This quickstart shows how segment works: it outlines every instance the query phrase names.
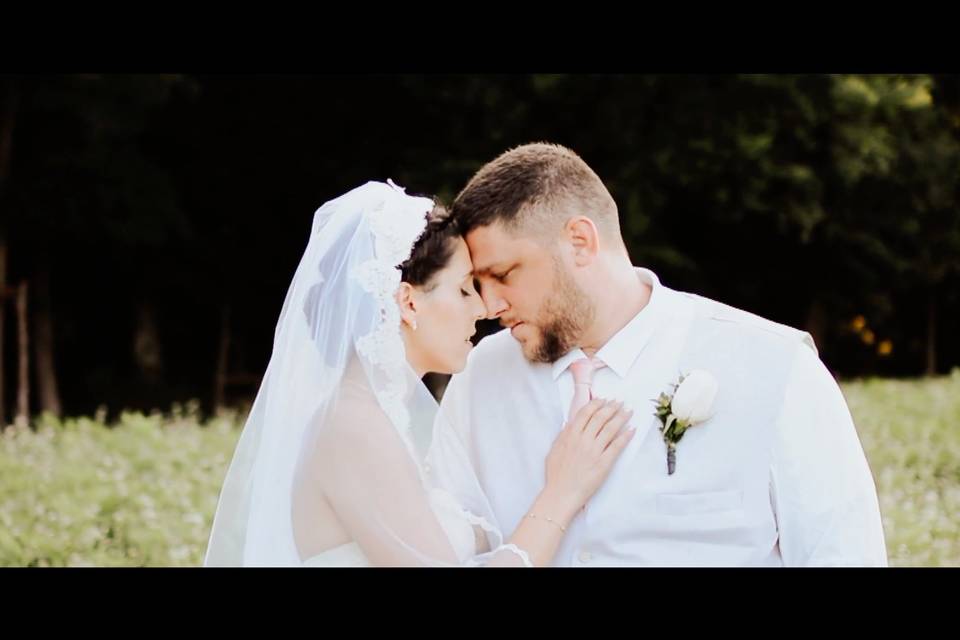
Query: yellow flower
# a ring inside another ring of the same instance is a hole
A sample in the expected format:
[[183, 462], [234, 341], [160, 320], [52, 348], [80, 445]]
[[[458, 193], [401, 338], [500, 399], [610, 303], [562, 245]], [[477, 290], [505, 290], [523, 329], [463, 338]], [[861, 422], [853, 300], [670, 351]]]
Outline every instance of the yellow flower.
[[878, 348], [878, 354], [881, 356], [887, 356], [892, 353], [893, 345], [891, 340], [884, 340], [879, 343]]
[[854, 331], [859, 332], [863, 330], [866, 326], [866, 321], [865, 317], [861, 315], [857, 315], [851, 322], [851, 327]]

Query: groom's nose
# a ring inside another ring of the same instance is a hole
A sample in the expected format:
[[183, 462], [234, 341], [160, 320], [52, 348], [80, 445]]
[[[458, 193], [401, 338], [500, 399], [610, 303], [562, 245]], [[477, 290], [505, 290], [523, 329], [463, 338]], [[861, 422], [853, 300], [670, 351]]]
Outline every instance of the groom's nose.
[[473, 315], [476, 321], [488, 318], [486, 305], [481, 296], [475, 296], [471, 298]]
[[509, 308], [509, 304], [501, 296], [497, 294], [493, 287], [489, 286], [482, 286], [481, 295], [486, 311], [486, 319], [496, 319], [505, 311]]

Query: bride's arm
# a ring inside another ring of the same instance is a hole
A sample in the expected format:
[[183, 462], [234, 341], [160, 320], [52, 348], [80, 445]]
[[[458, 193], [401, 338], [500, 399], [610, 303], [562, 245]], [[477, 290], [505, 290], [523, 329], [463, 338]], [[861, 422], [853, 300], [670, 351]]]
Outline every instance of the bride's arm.
[[348, 534], [361, 548], [371, 563], [376, 566], [411, 566], [434, 563], [450, 565], [459, 563], [456, 552], [434, 512], [414, 461], [395, 427], [377, 406], [366, 404], [354, 409], [349, 421], [342, 421], [327, 433], [317, 460], [323, 492]]
[[[463, 563], [437, 518], [414, 461], [394, 427], [378, 407], [366, 406], [349, 423], [350, 427], [338, 427], [331, 431], [323, 449], [322, 472], [323, 491], [349, 535], [356, 541], [372, 564], [379, 566], [450, 565]], [[546, 484], [525, 517], [504, 547], [486, 558], [485, 564], [492, 566], [515, 566], [523, 564], [522, 555], [515, 552], [513, 546], [525, 552], [534, 566], [547, 565], [556, 553], [566, 527], [587, 500], [603, 482], [633, 432], [620, 430], [630, 415], [615, 405], [594, 401], [579, 412], [573, 421], [561, 432], [547, 460]]]

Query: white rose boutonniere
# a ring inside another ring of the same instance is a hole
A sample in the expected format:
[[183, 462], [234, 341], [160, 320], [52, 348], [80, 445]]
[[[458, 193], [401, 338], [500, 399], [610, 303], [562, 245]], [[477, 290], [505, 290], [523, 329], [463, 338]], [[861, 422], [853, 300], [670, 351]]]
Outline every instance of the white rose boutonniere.
[[655, 414], [661, 422], [660, 431], [667, 446], [667, 458], [668, 474], [674, 474], [676, 466], [676, 448], [687, 429], [707, 421], [713, 416], [713, 406], [719, 387], [718, 382], [709, 372], [702, 370], [693, 370], [685, 376], [681, 374], [673, 395], [662, 393], [658, 399]]

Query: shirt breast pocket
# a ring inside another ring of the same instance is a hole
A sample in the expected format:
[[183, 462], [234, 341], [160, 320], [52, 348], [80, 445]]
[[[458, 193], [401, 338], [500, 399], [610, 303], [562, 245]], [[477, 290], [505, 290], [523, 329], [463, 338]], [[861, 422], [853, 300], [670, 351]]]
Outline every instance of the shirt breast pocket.
[[687, 516], [703, 516], [713, 514], [734, 514], [743, 510], [743, 492], [738, 490], [720, 491], [681, 493], [661, 493], [656, 495], [656, 512], [661, 515], [682, 517]]

